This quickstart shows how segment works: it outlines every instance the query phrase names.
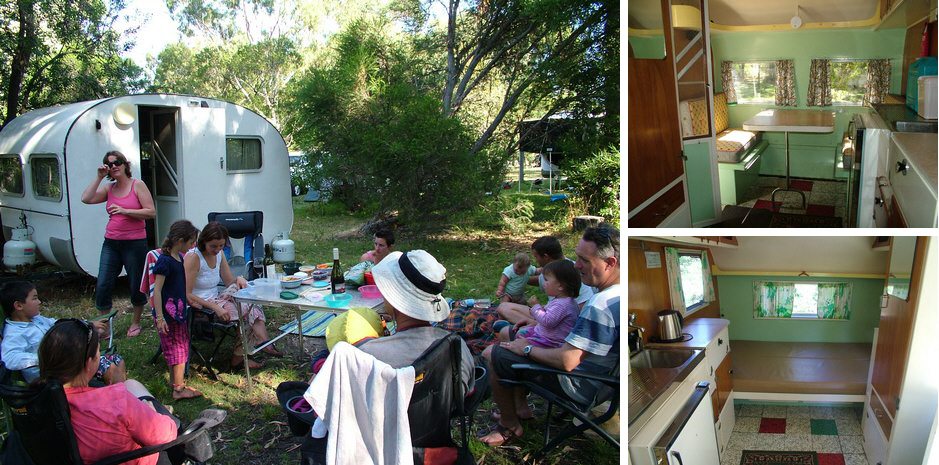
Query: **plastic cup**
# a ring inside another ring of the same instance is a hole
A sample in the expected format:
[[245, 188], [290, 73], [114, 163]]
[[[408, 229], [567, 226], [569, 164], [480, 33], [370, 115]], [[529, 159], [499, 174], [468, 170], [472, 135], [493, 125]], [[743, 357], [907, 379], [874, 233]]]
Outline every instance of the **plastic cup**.
[[374, 277], [373, 276], [371, 271], [366, 271], [364, 274], [364, 277], [367, 285], [375, 285]]

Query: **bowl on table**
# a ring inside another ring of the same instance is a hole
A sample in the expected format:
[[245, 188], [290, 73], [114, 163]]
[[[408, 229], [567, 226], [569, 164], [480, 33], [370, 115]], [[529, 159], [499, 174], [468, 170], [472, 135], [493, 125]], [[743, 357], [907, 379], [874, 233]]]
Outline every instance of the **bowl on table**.
[[300, 287], [302, 283], [302, 279], [298, 277], [294, 276], [287, 276], [280, 279], [280, 283], [282, 288], [287, 289], [292, 289]]
[[312, 272], [312, 276], [314, 280], [319, 281], [328, 280], [331, 274], [331, 270], [321, 269], [317, 269]]
[[366, 285], [358, 288], [358, 290], [362, 296], [362, 297], [370, 299], [382, 298], [383, 297], [381, 293], [376, 285]]
[[311, 265], [303, 265], [298, 268], [298, 272], [302, 272], [308, 275], [308, 276], [312, 276], [313, 273], [316, 269], [316, 267]]
[[339, 294], [330, 294], [326, 295], [323, 299], [327, 306], [335, 308], [341, 307], [347, 304], [351, 301], [352, 297], [350, 294], [344, 293]]
[[289, 262], [282, 265], [283, 270], [286, 275], [292, 275], [298, 272], [301, 264], [296, 262]]

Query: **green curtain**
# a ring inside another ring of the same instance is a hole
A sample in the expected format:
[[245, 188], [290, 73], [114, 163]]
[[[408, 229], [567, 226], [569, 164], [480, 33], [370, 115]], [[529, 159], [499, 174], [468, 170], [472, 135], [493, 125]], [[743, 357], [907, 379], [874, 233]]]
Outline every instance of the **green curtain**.
[[818, 283], [818, 314], [820, 319], [825, 319], [850, 320], [850, 304], [852, 289], [851, 283]]
[[665, 247], [665, 258], [668, 281], [669, 295], [672, 308], [679, 311], [684, 315], [686, 308], [681, 282], [681, 275], [679, 263], [679, 252], [677, 248]]
[[754, 318], [787, 318], [791, 317], [794, 306], [795, 286], [793, 282], [783, 282], [753, 281], [754, 297]]
[[703, 270], [704, 288], [704, 300], [707, 302], [713, 302], [716, 298], [714, 290], [712, 276], [706, 250], [702, 250], [701, 253]]

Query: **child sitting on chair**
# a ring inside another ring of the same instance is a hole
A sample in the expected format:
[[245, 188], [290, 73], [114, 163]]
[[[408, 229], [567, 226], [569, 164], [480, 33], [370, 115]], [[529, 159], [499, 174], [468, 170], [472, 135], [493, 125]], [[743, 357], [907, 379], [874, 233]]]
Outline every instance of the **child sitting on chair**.
[[[42, 338], [57, 320], [40, 315], [41, 304], [35, 285], [26, 281], [13, 281], [5, 284], [0, 292], [0, 303], [6, 316], [2, 337], [2, 351], [0, 357], [8, 369], [20, 371], [27, 382], [31, 382], [39, 378], [38, 349]], [[101, 354], [95, 377], [107, 384], [122, 382], [126, 379], [125, 365], [121, 356], [117, 354]], [[94, 325], [99, 334], [103, 334], [107, 325], [102, 321], [95, 321]]]
[[[546, 265], [543, 269], [545, 293], [551, 298], [545, 306], [539, 304], [537, 297], [532, 296], [529, 300], [531, 319], [521, 321], [512, 328], [509, 322], [501, 320], [493, 324], [493, 330], [497, 332], [498, 340], [506, 342], [523, 336], [531, 345], [546, 348], [555, 348], [563, 345], [580, 312], [580, 308], [575, 299], [579, 294], [581, 283], [580, 273], [576, 269], [573, 262], [566, 260], [557, 260]], [[491, 351], [491, 345], [482, 353], [487, 359]]]
[[530, 259], [526, 253], [520, 253], [515, 256], [513, 263], [504, 268], [500, 280], [496, 293], [501, 302], [510, 302], [520, 304], [524, 304], [525, 287], [528, 283], [529, 276], [537, 275], [536, 268], [530, 264]]
[[162, 246], [162, 253], [153, 268], [155, 279], [153, 292], [154, 316], [159, 335], [161, 348], [170, 370], [170, 381], [173, 389], [172, 396], [174, 400], [198, 397], [202, 396], [201, 392], [185, 384], [184, 379], [185, 366], [188, 359], [190, 335], [188, 325], [186, 282], [185, 271], [183, 264], [184, 253], [195, 245], [199, 230], [186, 220], [178, 220], [171, 225]]

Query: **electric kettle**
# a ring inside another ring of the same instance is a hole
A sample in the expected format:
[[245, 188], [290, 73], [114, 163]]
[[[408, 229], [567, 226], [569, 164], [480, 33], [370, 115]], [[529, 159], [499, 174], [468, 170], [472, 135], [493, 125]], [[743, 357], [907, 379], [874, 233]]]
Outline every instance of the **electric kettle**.
[[658, 312], [660, 342], [676, 342], [681, 340], [683, 336], [682, 333], [683, 318], [679, 311], [673, 310], [665, 310]]

